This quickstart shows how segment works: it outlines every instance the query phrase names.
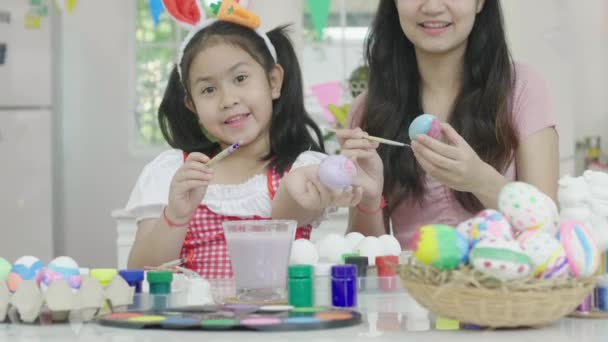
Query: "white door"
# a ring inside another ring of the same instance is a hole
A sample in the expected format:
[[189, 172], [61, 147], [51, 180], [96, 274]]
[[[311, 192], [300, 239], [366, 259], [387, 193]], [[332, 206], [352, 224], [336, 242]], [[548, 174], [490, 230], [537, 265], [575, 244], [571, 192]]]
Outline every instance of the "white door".
[[51, 124], [51, 112], [27, 110], [4, 111], [0, 111], [0, 256], [12, 262], [22, 255], [34, 255], [46, 262], [50, 261], [53, 255], [52, 209]]

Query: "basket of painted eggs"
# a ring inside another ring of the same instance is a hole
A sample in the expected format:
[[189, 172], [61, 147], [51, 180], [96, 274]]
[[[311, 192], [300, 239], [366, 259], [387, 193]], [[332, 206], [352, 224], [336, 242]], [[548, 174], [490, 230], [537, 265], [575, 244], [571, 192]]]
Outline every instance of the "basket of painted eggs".
[[504, 186], [499, 195], [499, 211], [487, 209], [456, 227], [437, 224], [420, 227], [411, 241], [412, 263], [400, 266], [400, 273], [403, 285], [416, 300], [436, 315], [489, 328], [541, 326], [552, 323], [573, 312], [586, 296], [593, 291], [600, 262], [600, 251], [595, 243], [590, 227], [574, 220], [559, 221], [556, 207], [553, 201], [531, 185], [520, 182], [514, 182]]

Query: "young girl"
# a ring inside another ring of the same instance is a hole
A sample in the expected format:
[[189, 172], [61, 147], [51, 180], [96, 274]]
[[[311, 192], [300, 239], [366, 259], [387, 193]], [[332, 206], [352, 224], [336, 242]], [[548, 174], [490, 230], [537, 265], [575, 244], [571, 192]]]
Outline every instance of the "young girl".
[[[325, 208], [357, 204], [362, 190], [350, 188], [340, 192], [332, 191], [321, 184], [317, 178], [318, 163], [325, 157], [319, 129], [306, 112], [303, 103], [302, 79], [295, 53], [283, 27], [263, 33], [233, 17], [216, 21], [197, 23], [184, 43], [177, 65], [172, 73], [158, 112], [162, 131], [169, 144], [176, 149], [163, 153], [145, 167], [129, 199], [127, 209], [137, 216], [138, 230], [129, 258], [129, 267], [155, 266], [179, 257], [187, 259], [187, 267], [207, 278], [225, 278], [233, 276], [222, 227], [222, 221], [250, 219], [294, 219], [299, 223], [295, 238], [309, 238], [311, 228], [324, 218]], [[214, 155], [237, 142], [241, 145], [226, 158], [212, 166], [206, 165]], [[188, 14], [180, 11], [181, 2], [174, 8], [165, 0], [166, 9], [177, 19]], [[234, 12], [250, 18], [254, 15], [240, 8]]]
[[[558, 173], [558, 139], [545, 85], [542, 79], [528, 67], [512, 62], [506, 42], [499, 0], [381, 0], [376, 17], [366, 42], [366, 58], [370, 68], [369, 91], [355, 100], [349, 118], [349, 129], [339, 132], [344, 154], [357, 157], [364, 193], [357, 210], [351, 210], [350, 229], [371, 235], [389, 233], [389, 219], [392, 224], [393, 232], [405, 249], [415, 229], [424, 224], [437, 223], [456, 225], [483, 208], [497, 208], [497, 197], [502, 187], [509, 181], [518, 180], [532, 184], [552, 198], [556, 197]], [[408, 136], [408, 126], [421, 113], [434, 113], [442, 122], [443, 141], [420, 135], [411, 142]], [[412, 149], [373, 144], [361, 137], [366, 134], [397, 140], [410, 144]], [[383, 193], [389, 206], [384, 209]]]

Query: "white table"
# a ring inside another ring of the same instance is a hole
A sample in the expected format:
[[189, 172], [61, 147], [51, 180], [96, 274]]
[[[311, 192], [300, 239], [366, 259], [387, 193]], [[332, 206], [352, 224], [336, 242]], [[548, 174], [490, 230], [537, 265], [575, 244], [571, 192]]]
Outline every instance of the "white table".
[[241, 331], [235, 332], [175, 331], [161, 330], [136, 330], [105, 327], [94, 323], [70, 326], [66, 324], [43, 326], [0, 324], [0, 341], [29, 342], [47, 341], [128, 342], [132, 341], [161, 342], [177, 341], [182, 342], [194, 341], [199, 342], [232, 341], [261, 342], [297, 342], [368, 341], [395, 341], [437, 342], [441, 341], [458, 342], [492, 341], [519, 342], [560, 342], [565, 341], [588, 342], [605, 342], [608, 338], [608, 321], [600, 320], [564, 319], [555, 324], [541, 329], [531, 329], [492, 331], [432, 331], [422, 332], [392, 331], [377, 331], [372, 334], [366, 322], [356, 327], [325, 330], [266, 333]]

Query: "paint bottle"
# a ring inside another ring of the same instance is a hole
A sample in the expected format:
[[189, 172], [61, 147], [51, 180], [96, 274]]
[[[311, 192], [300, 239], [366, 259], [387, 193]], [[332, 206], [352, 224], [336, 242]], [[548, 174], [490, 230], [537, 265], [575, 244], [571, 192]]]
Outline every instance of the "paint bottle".
[[317, 263], [314, 267], [314, 277], [313, 286], [314, 306], [330, 306], [332, 301], [331, 298], [331, 268], [336, 264], [330, 263]]
[[312, 279], [313, 269], [311, 265], [291, 265], [288, 269], [288, 300], [289, 304], [295, 307], [313, 307], [313, 281]]
[[98, 280], [102, 287], [107, 287], [105, 286], [109, 285], [112, 280], [117, 274], [117, 270], [112, 268], [104, 269], [97, 268], [95, 269], [91, 269], [90, 272], [90, 276], [93, 278]]
[[439, 330], [459, 330], [460, 328], [460, 323], [456, 320], [446, 318], [442, 317], [436, 317], [435, 324], [436, 329]]
[[377, 267], [378, 277], [378, 286], [382, 291], [386, 292], [390, 292], [397, 291], [400, 287], [400, 279], [395, 270], [399, 263], [399, 256], [387, 255], [389, 256], [378, 256], [374, 259]]
[[365, 256], [350, 256], [345, 259], [345, 264], [351, 264], [357, 266], [357, 290], [362, 291], [366, 289], [365, 282], [367, 277], [367, 273], [368, 263], [369, 258]]
[[331, 270], [332, 279], [331, 283], [332, 299], [332, 305], [335, 307], [355, 307], [357, 304], [357, 278], [356, 280], [357, 269], [355, 265], [334, 265]]
[[171, 293], [171, 284], [173, 280], [173, 273], [168, 271], [148, 271], [147, 274], [147, 281], [149, 285], [150, 293], [152, 297], [153, 301], [153, 311], [162, 311], [166, 309], [168, 304], [168, 300]]
[[604, 312], [608, 312], [608, 276], [605, 275], [600, 277], [595, 288], [596, 308], [600, 311]]
[[135, 293], [140, 294], [142, 291], [142, 284], [145, 277], [143, 270], [138, 270], [132, 269], [134, 270], [119, 270], [119, 274], [127, 283], [131, 287], [135, 288]]

